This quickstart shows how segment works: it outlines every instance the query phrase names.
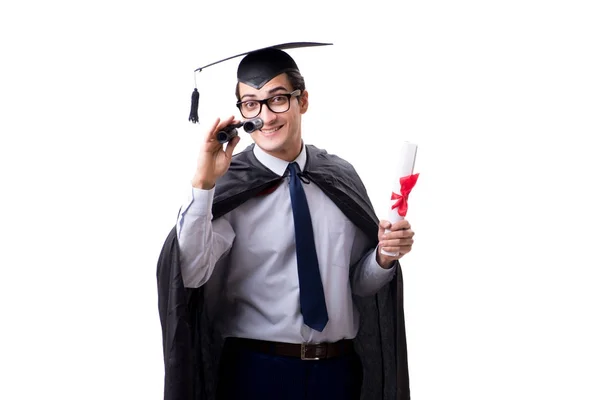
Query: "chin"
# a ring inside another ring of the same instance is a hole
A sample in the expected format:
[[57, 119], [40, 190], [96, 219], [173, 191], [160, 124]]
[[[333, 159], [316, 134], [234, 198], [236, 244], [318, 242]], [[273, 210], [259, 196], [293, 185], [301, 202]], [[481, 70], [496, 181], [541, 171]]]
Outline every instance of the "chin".
[[266, 152], [272, 153], [282, 151], [283, 147], [282, 143], [275, 143], [271, 141], [265, 140], [259, 140], [254, 142], [263, 150]]
[[295, 138], [290, 136], [286, 126], [283, 126], [280, 130], [271, 135], [264, 135], [261, 131], [252, 133], [254, 142], [264, 151], [272, 155], [282, 159], [287, 157], [289, 153], [295, 153], [296, 149]]
[[272, 135], [268, 135], [270, 136], [265, 135], [261, 132], [257, 132], [253, 138], [257, 145], [259, 145], [263, 150], [268, 151], [275, 151], [284, 146], [286, 140], [285, 136], [281, 134], [283, 130], [281, 130]]

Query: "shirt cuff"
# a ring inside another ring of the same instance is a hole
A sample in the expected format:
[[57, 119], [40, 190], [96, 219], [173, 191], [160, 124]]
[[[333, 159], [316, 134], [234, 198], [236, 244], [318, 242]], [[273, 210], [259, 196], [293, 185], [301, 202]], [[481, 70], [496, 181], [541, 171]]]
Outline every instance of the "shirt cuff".
[[192, 187], [188, 197], [188, 201], [187, 202], [182, 209], [181, 214], [183, 215], [187, 214], [195, 216], [207, 216], [211, 215], [212, 211], [212, 205], [214, 196], [215, 188], [210, 189], [208, 190], [200, 189]]
[[374, 250], [370, 256], [369, 264], [371, 265], [371, 273], [376, 277], [384, 279], [387, 278], [391, 278], [395, 274], [396, 268], [398, 264], [398, 261], [394, 261], [391, 267], [388, 269], [381, 267], [377, 261], [376, 257], [379, 250], [379, 246], [376, 246]]

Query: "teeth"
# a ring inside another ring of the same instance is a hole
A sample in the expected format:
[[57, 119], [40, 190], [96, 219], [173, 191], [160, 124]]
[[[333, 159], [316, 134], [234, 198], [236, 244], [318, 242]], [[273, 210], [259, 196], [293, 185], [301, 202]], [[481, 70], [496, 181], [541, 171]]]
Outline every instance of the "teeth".
[[282, 127], [277, 127], [279, 128], [269, 129], [270, 130], [265, 129], [261, 129], [262, 132], [266, 134], [270, 134], [279, 130]]

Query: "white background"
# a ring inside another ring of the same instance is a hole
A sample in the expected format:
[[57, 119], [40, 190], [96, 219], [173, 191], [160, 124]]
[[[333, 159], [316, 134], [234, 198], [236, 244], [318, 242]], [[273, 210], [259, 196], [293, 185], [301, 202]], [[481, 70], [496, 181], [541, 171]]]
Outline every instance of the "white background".
[[[380, 216], [389, 196], [395, 149], [406, 139], [419, 145], [415, 171], [422, 174], [411, 196], [408, 217], [417, 233], [413, 252], [404, 259], [406, 318], [413, 399], [422, 400], [455, 399], [600, 399], [599, 238], [598, 152], [595, 146], [600, 129], [599, 6], [593, 1], [496, 1], [342, 2], [335, 6], [325, 1], [281, 2], [115, 1], [8, 1], [0, 6], [0, 172], [1, 176], [0, 399], [162, 399], [162, 353], [154, 271], [161, 244], [172, 226], [193, 171], [198, 140], [212, 119], [233, 113], [236, 60], [199, 73], [202, 125], [187, 122], [195, 68], [231, 54], [286, 41], [331, 41], [335, 46], [291, 51], [307, 81], [311, 105], [304, 119], [304, 139], [351, 161], [362, 176]], [[251, 143], [246, 135], [239, 148]]]

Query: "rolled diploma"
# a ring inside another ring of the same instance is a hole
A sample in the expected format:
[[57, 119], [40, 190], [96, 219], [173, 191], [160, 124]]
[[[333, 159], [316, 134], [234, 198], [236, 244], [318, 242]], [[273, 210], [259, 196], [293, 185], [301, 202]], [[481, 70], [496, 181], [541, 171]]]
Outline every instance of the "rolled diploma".
[[[417, 145], [409, 142], [404, 142], [398, 154], [399, 160], [396, 169], [394, 181], [392, 187], [393, 193], [400, 193], [400, 178], [414, 174], [413, 173], [416, 157]], [[393, 224], [405, 218], [399, 215], [397, 209], [392, 209], [392, 206], [395, 204], [396, 200], [390, 200], [388, 207], [388, 221]], [[380, 249], [381, 253], [390, 256], [397, 256], [399, 253], [391, 253]], [[390, 231], [386, 229], [386, 234]]]

